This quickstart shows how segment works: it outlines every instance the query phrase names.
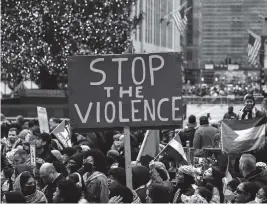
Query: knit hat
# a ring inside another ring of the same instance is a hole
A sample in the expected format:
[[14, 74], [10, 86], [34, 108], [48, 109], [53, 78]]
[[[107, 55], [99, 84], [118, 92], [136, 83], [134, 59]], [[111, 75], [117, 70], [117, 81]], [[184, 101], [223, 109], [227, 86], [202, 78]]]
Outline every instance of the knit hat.
[[207, 116], [201, 116], [199, 120], [200, 121], [200, 125], [202, 125], [209, 124], [209, 121]]
[[195, 176], [194, 170], [192, 166], [186, 165], [182, 165], [184, 166], [180, 166], [178, 170], [180, 172], [193, 177]]
[[250, 99], [254, 101], [255, 101], [254, 96], [251, 94], [246, 94], [244, 97], [244, 101], [248, 99]]
[[262, 162], [257, 162], [256, 165], [256, 167], [261, 167], [267, 170], [267, 166], [266, 163]]

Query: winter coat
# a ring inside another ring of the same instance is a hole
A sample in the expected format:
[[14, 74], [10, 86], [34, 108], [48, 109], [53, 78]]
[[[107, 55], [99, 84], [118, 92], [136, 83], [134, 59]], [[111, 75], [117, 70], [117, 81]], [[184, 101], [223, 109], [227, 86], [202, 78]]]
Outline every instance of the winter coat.
[[259, 185], [259, 187], [262, 187], [267, 185], [267, 171], [265, 170], [259, 169], [257, 169], [253, 171], [246, 176], [245, 179], [250, 182], [253, 182]]
[[250, 113], [252, 118], [258, 117], [262, 117], [264, 115], [260, 112], [262, 111], [257, 110], [256, 106], [255, 108], [254, 106], [251, 112], [252, 113], [247, 112], [246, 113], [245, 107], [241, 109], [238, 114], [238, 120], [242, 120], [251, 118], [250, 117]]
[[193, 145], [195, 149], [200, 149], [209, 147], [213, 147], [213, 144], [215, 135], [219, 133], [219, 130], [215, 128], [208, 125], [201, 125], [196, 131], [194, 137]]
[[106, 176], [103, 173], [96, 171], [91, 175], [90, 176], [88, 172], [83, 175], [83, 179], [85, 188], [85, 197], [91, 204], [91, 202], [96, 203], [108, 203], [109, 199], [109, 195], [108, 180]]

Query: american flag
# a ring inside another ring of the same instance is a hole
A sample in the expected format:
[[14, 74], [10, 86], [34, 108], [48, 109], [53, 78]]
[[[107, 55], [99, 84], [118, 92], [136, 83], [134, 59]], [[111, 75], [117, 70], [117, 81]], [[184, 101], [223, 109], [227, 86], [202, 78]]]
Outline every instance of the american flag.
[[258, 55], [261, 45], [261, 40], [260, 36], [259, 36], [250, 30], [248, 30], [249, 36], [247, 51], [248, 53], [248, 62], [253, 65], [256, 65], [258, 57]]
[[183, 37], [186, 33], [188, 20], [187, 15], [188, 11], [193, 7], [185, 8], [185, 5], [187, 4], [183, 4], [180, 8], [180, 9], [173, 13], [172, 16], [178, 29], [178, 30]]

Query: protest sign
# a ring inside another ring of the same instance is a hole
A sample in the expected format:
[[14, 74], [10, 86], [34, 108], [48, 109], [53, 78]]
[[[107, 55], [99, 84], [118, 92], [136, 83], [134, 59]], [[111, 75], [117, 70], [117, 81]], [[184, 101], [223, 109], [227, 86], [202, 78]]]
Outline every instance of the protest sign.
[[68, 69], [69, 105], [71, 126], [75, 129], [105, 128], [124, 127], [145, 127], [158, 128], [161, 126], [176, 126], [182, 124], [182, 95], [181, 58], [178, 53], [154, 53], [152, 54], [116, 55], [92, 56], [76, 56], [68, 58]]
[[44, 132], [49, 133], [48, 119], [46, 108], [42, 107], [37, 107], [37, 112], [40, 129], [41, 134], [42, 133]]

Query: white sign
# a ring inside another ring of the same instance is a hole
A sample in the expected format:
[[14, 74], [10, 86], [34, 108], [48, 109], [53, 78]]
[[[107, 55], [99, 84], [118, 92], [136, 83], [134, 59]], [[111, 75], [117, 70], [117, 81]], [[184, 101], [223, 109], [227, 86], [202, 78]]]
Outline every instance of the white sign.
[[42, 107], [37, 107], [38, 121], [39, 121], [40, 131], [42, 133], [44, 132], [49, 133], [50, 131], [49, 132], [48, 118], [46, 108]]
[[234, 70], [238, 70], [239, 69], [239, 65], [234, 64], [230, 64], [229, 63], [228, 68], [229, 71]]
[[212, 64], [205, 64], [205, 69], [214, 69], [214, 65]]

